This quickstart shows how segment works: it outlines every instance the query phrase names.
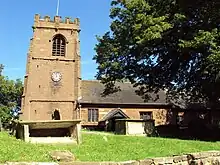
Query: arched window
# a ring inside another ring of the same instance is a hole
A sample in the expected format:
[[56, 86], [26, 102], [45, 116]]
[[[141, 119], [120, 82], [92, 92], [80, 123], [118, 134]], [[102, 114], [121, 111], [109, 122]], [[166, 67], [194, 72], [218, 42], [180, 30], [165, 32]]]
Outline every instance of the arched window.
[[65, 56], [66, 46], [66, 42], [64, 36], [60, 34], [56, 35], [53, 39], [52, 55], [55, 56]]

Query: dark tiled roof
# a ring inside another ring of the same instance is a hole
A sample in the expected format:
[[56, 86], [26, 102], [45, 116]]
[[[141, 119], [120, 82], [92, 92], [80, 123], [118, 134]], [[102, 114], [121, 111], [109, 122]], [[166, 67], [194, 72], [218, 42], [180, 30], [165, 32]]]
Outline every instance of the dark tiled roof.
[[166, 104], [166, 93], [163, 91], [161, 91], [157, 94], [159, 94], [159, 99], [155, 101], [156, 100], [149, 100], [146, 102], [139, 96], [135, 93], [135, 89], [132, 87], [131, 83], [125, 82], [127, 83], [120, 83], [116, 84], [119, 85], [121, 89], [121, 91], [106, 96], [102, 96], [102, 93], [104, 89], [104, 85], [98, 81], [96, 80], [82, 80], [82, 98], [81, 102], [88, 103], [108, 103], [133, 104], [149, 103], [156, 104], [154, 103], [162, 104]]
[[130, 117], [126, 115], [122, 110], [118, 108], [119, 109], [114, 109], [107, 113], [101, 120], [101, 121], [105, 121], [111, 119], [113, 117], [122, 117], [127, 119]]

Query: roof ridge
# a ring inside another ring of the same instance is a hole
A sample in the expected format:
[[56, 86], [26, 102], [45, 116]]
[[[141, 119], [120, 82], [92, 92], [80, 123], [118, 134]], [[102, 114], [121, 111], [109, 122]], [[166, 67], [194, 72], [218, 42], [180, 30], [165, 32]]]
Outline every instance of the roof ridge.
[[[101, 80], [91, 79], [93, 80], [81, 80], [84, 81], [97, 82], [101, 82]], [[120, 82], [116, 81], [116, 83], [131, 84], [132, 83], [127, 81], [125, 82]]]

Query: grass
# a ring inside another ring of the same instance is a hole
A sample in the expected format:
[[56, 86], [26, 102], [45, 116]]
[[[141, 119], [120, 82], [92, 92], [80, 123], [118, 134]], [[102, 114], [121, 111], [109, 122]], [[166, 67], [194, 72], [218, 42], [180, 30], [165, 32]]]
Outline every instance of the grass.
[[154, 138], [138, 137], [130, 136], [110, 135], [106, 136], [104, 135], [91, 134], [83, 133], [83, 142], [80, 146], [74, 145], [65, 145], [61, 144], [51, 145], [45, 145], [25, 143], [20, 140], [18, 140], [4, 132], [0, 132], [0, 162], [2, 163], [6, 161], [52, 161], [48, 155], [48, 151], [55, 150], [67, 150], [71, 151], [75, 155], [78, 160], [83, 161], [119, 161], [132, 160], [143, 159], [149, 157], [154, 157], [167, 156], [175, 154], [181, 154], [185, 153], [212, 150], [220, 150], [220, 142], [212, 142], [190, 141], [186, 141], [174, 139]]

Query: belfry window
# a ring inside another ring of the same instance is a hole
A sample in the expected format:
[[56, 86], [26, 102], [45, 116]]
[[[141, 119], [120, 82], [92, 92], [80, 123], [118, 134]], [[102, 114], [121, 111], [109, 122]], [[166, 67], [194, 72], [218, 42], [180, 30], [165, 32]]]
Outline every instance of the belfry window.
[[56, 35], [53, 39], [52, 55], [55, 56], [65, 56], [66, 46], [66, 42], [64, 36], [60, 34]]

